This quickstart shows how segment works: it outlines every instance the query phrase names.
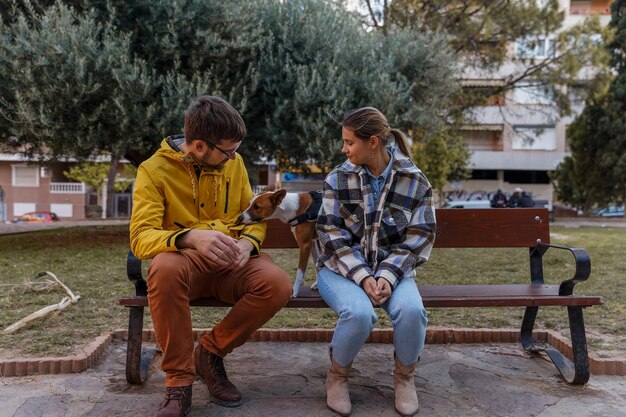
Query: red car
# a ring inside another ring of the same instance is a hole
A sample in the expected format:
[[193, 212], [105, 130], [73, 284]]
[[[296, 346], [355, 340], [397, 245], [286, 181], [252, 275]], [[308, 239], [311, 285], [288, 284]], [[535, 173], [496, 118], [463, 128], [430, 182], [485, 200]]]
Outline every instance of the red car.
[[52, 212], [30, 212], [22, 215], [13, 220], [14, 223], [36, 223], [55, 222], [60, 220], [56, 214]]

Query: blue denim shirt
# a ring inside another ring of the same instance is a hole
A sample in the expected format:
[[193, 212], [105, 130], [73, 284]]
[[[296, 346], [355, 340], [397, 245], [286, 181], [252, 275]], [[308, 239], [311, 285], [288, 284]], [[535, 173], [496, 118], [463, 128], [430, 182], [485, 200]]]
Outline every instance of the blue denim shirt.
[[372, 191], [373, 201], [373, 211], [375, 211], [379, 201], [381, 192], [388, 177], [391, 171], [393, 163], [393, 155], [388, 151], [387, 151], [390, 157], [390, 161], [384, 171], [376, 178], [365, 165], [365, 169], [368, 175], [370, 182], [370, 186]]

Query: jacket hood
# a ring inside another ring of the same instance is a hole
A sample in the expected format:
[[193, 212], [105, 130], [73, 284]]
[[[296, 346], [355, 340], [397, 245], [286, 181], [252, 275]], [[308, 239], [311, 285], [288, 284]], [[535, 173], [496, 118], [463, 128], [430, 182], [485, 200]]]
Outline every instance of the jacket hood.
[[183, 135], [173, 135], [164, 138], [161, 143], [160, 148], [157, 150], [157, 154], [164, 157], [168, 159], [175, 160], [190, 166], [198, 165], [194, 158], [187, 152], [182, 151], [180, 147], [184, 142], [185, 140]]

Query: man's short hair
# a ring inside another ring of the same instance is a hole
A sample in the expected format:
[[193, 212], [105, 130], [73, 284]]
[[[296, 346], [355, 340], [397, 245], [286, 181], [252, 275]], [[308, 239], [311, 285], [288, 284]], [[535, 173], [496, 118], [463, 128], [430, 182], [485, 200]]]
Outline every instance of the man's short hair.
[[201, 96], [192, 102], [185, 113], [184, 128], [184, 132], [187, 144], [195, 140], [201, 140], [212, 144], [216, 144], [223, 140], [228, 140], [234, 142], [238, 142], [242, 141], [246, 134], [246, 129], [243, 120], [238, 112], [227, 101], [215, 96]]

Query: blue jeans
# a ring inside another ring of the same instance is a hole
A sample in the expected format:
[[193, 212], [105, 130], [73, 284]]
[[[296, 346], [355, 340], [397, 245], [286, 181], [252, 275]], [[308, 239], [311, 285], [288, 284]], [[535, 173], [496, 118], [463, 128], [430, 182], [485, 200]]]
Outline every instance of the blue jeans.
[[[372, 303], [364, 290], [353, 281], [333, 272], [325, 266], [318, 274], [318, 287], [320, 295], [324, 300], [339, 316], [331, 343], [333, 358], [339, 365], [346, 366], [351, 363], [370, 334], [378, 318]], [[408, 366], [416, 362], [423, 350], [425, 341], [427, 320], [427, 312], [424, 308], [421, 296], [413, 278], [408, 277], [400, 280], [393, 290], [389, 299], [381, 306], [387, 313], [391, 319], [394, 334], [393, 338], [396, 355], [402, 364]]]

